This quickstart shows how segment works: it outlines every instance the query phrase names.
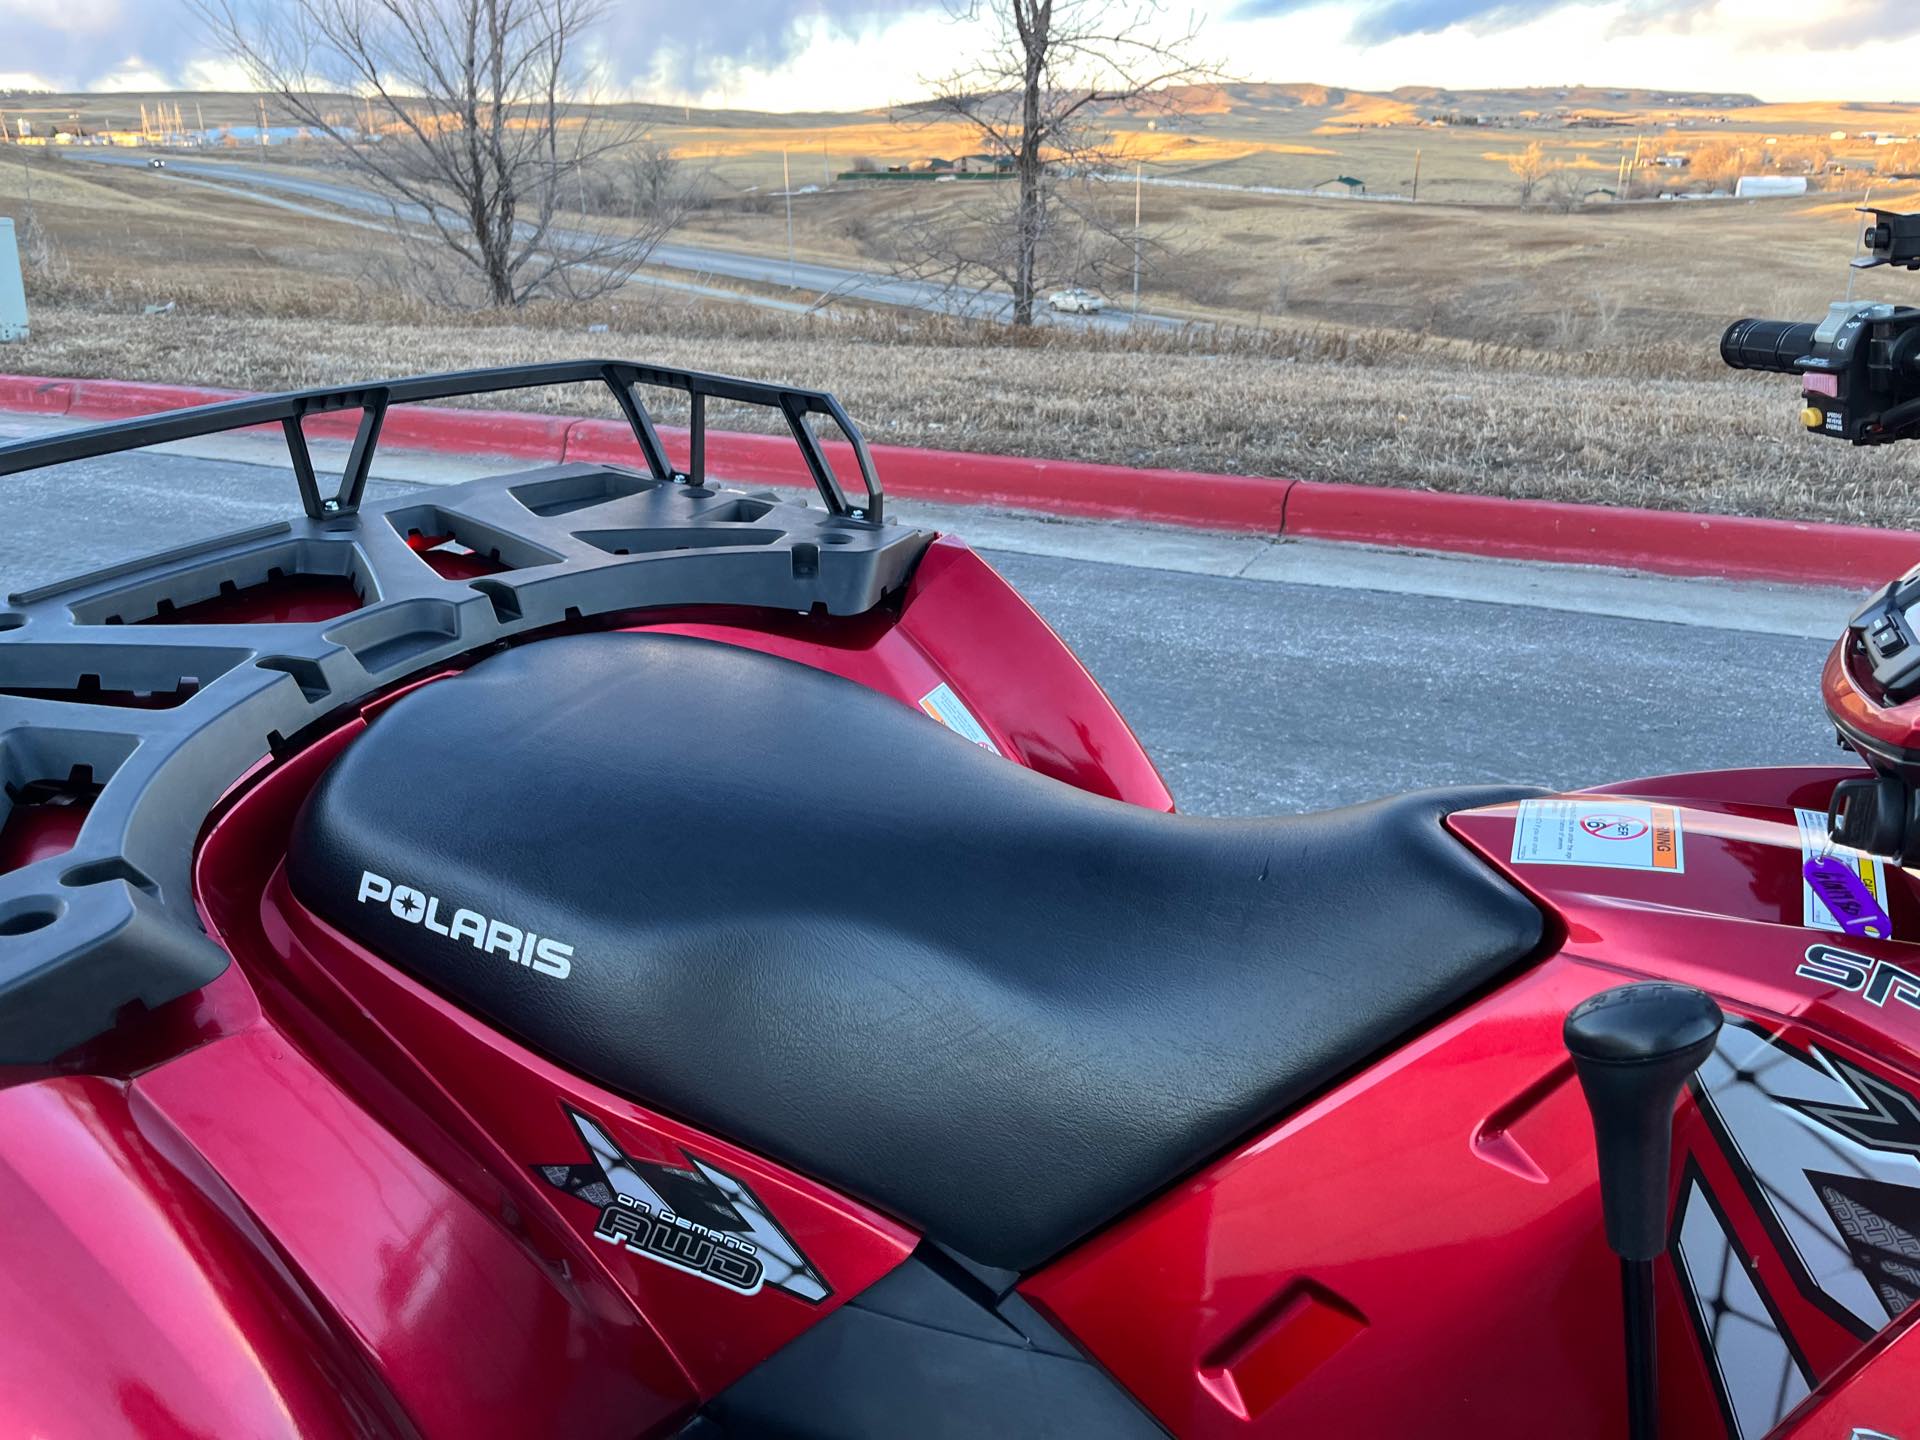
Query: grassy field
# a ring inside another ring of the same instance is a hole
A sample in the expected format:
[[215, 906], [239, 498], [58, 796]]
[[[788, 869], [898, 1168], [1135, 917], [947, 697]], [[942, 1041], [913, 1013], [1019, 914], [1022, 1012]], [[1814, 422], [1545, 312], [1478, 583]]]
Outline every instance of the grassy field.
[[[1858, 453], [1799, 433], [1791, 385], [1692, 372], [1655, 379], [1579, 353], [1561, 356], [1383, 336], [1348, 350], [1314, 331], [1247, 336], [1241, 345], [1183, 348], [1174, 340], [1108, 344], [1063, 334], [1011, 345], [1000, 335], [940, 324], [904, 328], [883, 319], [798, 318], [666, 304], [600, 313], [611, 332], [589, 335], [577, 315], [549, 314], [545, 325], [373, 317], [369, 312], [290, 317], [226, 313], [199, 304], [159, 317], [67, 300], [41, 306], [31, 340], [7, 351], [8, 369], [59, 375], [103, 375], [271, 389], [441, 368], [606, 354], [790, 380], [835, 390], [872, 440], [943, 448], [1674, 508], [1915, 526], [1920, 467], [1904, 452]], [[583, 413], [583, 394], [517, 396], [513, 404]], [[715, 407], [712, 424], [751, 429], [759, 417]]]
[[[1760, 203], [1588, 207], [1571, 215], [1469, 204], [1384, 205], [1166, 188], [1145, 191], [1147, 228], [1167, 254], [1147, 282], [1146, 305], [1212, 323], [1166, 334], [1022, 336], [893, 311], [835, 311], [803, 318], [639, 288], [592, 307], [543, 306], [507, 320], [436, 312], [396, 291], [383, 237], [358, 225], [275, 209], [223, 186], [0, 149], [0, 208], [43, 236], [32, 275], [34, 338], [0, 353], [0, 369], [270, 387], [600, 351], [821, 385], [839, 392], [874, 440], [1173, 467], [1920, 527], [1920, 463], [1902, 450], [1858, 452], [1802, 434], [1793, 382], [1735, 376], [1720, 369], [1714, 347], [1727, 320], [1748, 313], [1814, 318], [1846, 287], [1859, 197], [1835, 193]], [[716, 163], [715, 199], [682, 237], [784, 254], [784, 216], [755, 186], [775, 140], [836, 133], [926, 150], [876, 117], [702, 116], [679, 122], [730, 139]], [[965, 185], [832, 188], [796, 198], [796, 244], [806, 257], [861, 264], [893, 206], [969, 206]], [[1348, 164], [1357, 145], [1458, 138], [1483, 154], [1528, 132], [1316, 131], [1385, 123], [1350, 96], [1301, 109], [1291, 129], [1247, 119], [1239, 137], [1221, 119], [1208, 144], [1324, 145]], [[1858, 295], [1914, 302], [1920, 280], [1877, 270], [1859, 278]], [[1463, 185], [1498, 166], [1459, 151]], [[1783, 107], [1759, 107], [1741, 121], [1762, 133]], [[1831, 112], [1799, 106], [1801, 129], [1833, 124]], [[529, 403], [570, 407], [578, 396], [535, 396]], [[285, 151], [275, 163], [315, 164], [316, 156]]]

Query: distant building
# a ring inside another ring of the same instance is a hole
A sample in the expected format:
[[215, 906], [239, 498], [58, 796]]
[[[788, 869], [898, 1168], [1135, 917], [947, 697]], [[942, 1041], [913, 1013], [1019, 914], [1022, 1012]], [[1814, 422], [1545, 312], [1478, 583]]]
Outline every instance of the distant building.
[[[268, 126], [263, 130], [257, 125], [221, 126], [190, 134], [188, 138], [192, 143], [211, 146], [230, 145], [278, 145], [309, 138], [311, 133], [302, 126]], [[352, 130], [342, 126], [342, 133], [352, 139]]]
[[1737, 198], [1759, 198], [1804, 195], [1808, 193], [1808, 179], [1804, 176], [1743, 176], [1737, 180], [1734, 193]]

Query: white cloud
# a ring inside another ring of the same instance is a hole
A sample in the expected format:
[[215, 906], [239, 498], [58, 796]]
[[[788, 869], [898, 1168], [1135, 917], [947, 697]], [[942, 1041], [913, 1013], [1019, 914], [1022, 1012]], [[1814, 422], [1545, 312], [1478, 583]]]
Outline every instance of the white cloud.
[[[1867, 22], [1891, 14], [1920, 16], [1918, 0], [1314, 0], [1199, 0], [1205, 48], [1242, 79], [1316, 82], [1379, 90], [1413, 83], [1468, 88], [1571, 84], [1750, 92], [1767, 99], [1884, 99], [1920, 70], [1920, 17], [1900, 39]], [[952, 70], [982, 29], [951, 21], [937, 0], [717, 0], [691, 7], [679, 0], [624, 0], [597, 40], [595, 59], [611, 93], [655, 100], [776, 110], [873, 108], [916, 95], [922, 79]], [[15, 71], [0, 76], [0, 85], [95, 89], [246, 88], [240, 69], [213, 54], [184, 0], [0, 0], [0, 24]], [[1355, 37], [1360, 34], [1443, 26], [1369, 44]], [[1249, 5], [1275, 12], [1252, 18]]]

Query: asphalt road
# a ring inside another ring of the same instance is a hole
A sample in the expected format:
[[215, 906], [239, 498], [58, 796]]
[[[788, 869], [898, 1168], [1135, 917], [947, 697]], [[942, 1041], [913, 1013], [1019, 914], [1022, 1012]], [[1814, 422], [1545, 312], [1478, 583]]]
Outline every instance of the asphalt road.
[[[1010, 294], [991, 288], [955, 287], [807, 262], [797, 262], [703, 246], [663, 243], [654, 248], [645, 267], [687, 271], [703, 276], [798, 289], [820, 297], [832, 297], [989, 319], [1005, 318], [1011, 307]], [[355, 213], [387, 218], [389, 203], [371, 191], [345, 182], [321, 181], [286, 173], [277, 167], [224, 160], [212, 161], [168, 154], [164, 170], [152, 170], [156, 182], [175, 176], [247, 185], [327, 203]], [[1078, 324], [1124, 329], [1132, 323], [1174, 327], [1185, 322], [1169, 316], [1116, 312], [1093, 316], [1061, 315], [1045, 309], [1038, 318], [1045, 323]], [[88, 147], [62, 149], [62, 158], [151, 170], [149, 153]], [[729, 298], [785, 310], [794, 306], [777, 298], [733, 293]], [[416, 224], [426, 221], [425, 210], [403, 204], [399, 214]], [[551, 234], [558, 247], [584, 238], [558, 227]]]
[[[1132, 722], [1184, 808], [1197, 813], [1250, 814], [1317, 808], [1432, 784], [1523, 781], [1568, 788], [1676, 770], [1776, 763], [1823, 763], [1837, 757], [1816, 693], [1825, 644], [1817, 639], [1328, 584], [1294, 584], [994, 549], [986, 553], [1070, 643]], [[0, 479], [0, 594], [204, 536], [284, 517], [294, 508], [291, 478], [270, 466], [148, 452]], [[370, 482], [382, 497], [417, 487], [395, 480]], [[1088, 527], [1059, 526], [1070, 552]]]

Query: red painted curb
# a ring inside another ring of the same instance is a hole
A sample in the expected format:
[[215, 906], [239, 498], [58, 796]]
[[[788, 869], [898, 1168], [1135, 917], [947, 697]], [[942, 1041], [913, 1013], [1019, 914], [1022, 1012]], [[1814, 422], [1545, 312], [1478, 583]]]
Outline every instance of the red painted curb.
[[[243, 398], [249, 393], [232, 390], [116, 381], [77, 380], [69, 382], [73, 398], [66, 414], [110, 420]], [[22, 380], [30, 377], [6, 377], [13, 380]]]
[[1870, 585], [1886, 581], [1920, 562], [1920, 533], [1867, 527], [1403, 490], [1299, 481], [1290, 492], [1283, 533], [1291, 537], [1361, 542], [1550, 562], [1592, 564], [1681, 575], [1773, 580], [1812, 584]]
[[73, 382], [26, 376], [0, 375], [0, 409], [18, 412], [63, 414], [68, 412], [72, 402], [74, 387]]
[[[1920, 532], [1165, 470], [876, 445], [871, 452], [889, 495], [966, 504], [993, 504], [1067, 515], [1130, 519], [1209, 529], [1554, 562], [1602, 565], [1674, 574], [1858, 586], [1880, 582], [1920, 561]], [[396, 447], [552, 461], [635, 463], [638, 452], [624, 423], [513, 412], [404, 406], [389, 412], [382, 437]], [[0, 375], [0, 409], [110, 419], [236, 398], [247, 392], [131, 382]], [[785, 437], [710, 432], [707, 458], [711, 472], [735, 484], [807, 487], [811, 484], [796, 447]], [[312, 416], [309, 433], [334, 439], [352, 436], [357, 412]], [[825, 448], [844, 485], [858, 473], [849, 446], [830, 442]], [[661, 433], [677, 463], [686, 464], [686, 431], [665, 427]]]

